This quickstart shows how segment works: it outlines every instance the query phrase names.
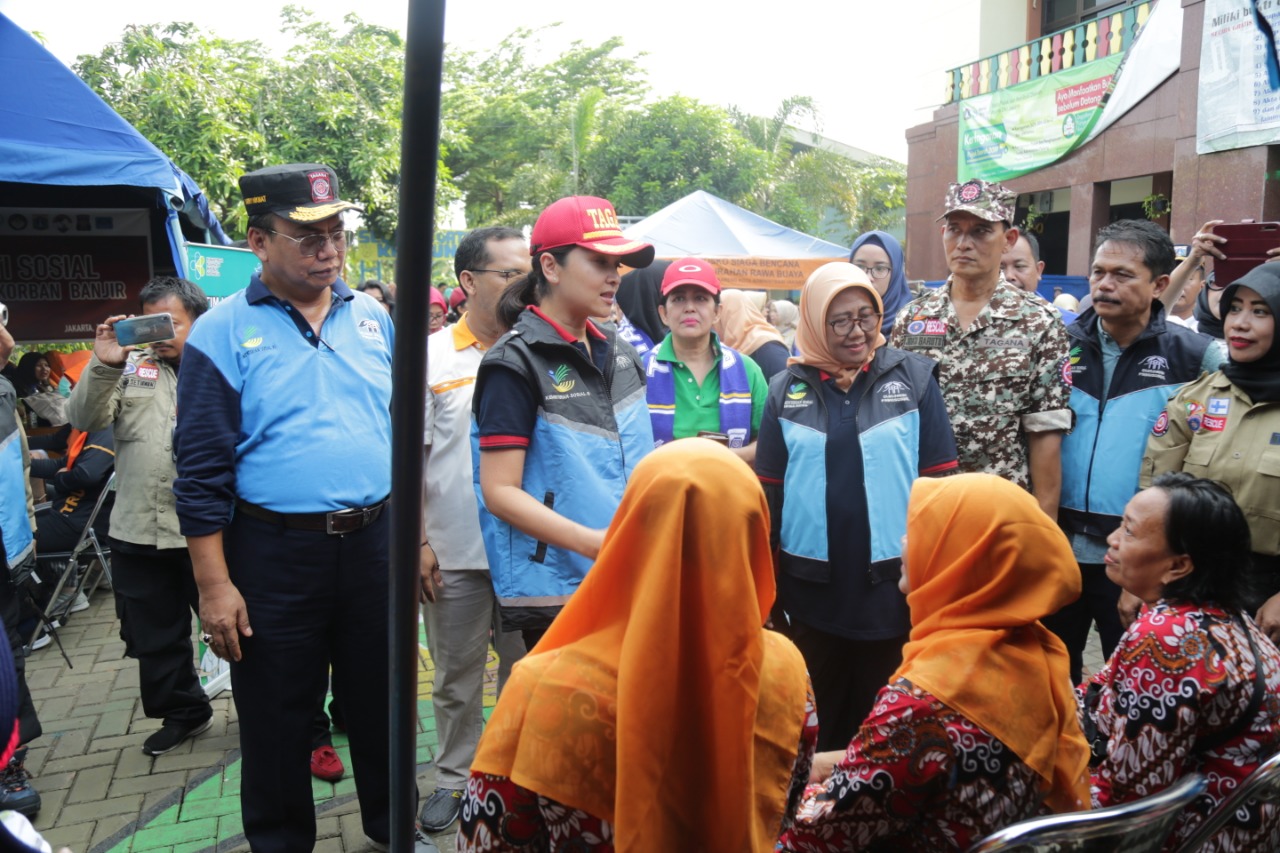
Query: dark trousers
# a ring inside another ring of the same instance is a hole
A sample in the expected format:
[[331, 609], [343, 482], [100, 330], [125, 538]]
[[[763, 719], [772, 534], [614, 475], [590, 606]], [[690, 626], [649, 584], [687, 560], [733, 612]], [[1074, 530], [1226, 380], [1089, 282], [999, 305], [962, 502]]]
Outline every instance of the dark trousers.
[[806, 662], [814, 692], [819, 724], [818, 752], [845, 749], [873, 707], [875, 697], [901, 664], [903, 647], [908, 639], [906, 635], [886, 640], [852, 640], [825, 632], [797, 621], [791, 627], [790, 635]]
[[1123, 632], [1117, 609], [1121, 588], [1107, 577], [1104, 564], [1080, 564], [1082, 579], [1081, 598], [1041, 621], [1062, 640], [1069, 651], [1072, 683], [1079, 684], [1082, 679], [1084, 651], [1091, 626], [1096, 622], [1101, 641], [1103, 657], [1109, 660]]
[[238, 713], [242, 754], [241, 808], [245, 835], [255, 853], [281, 853], [313, 849], [316, 831], [309, 763], [315, 721], [331, 665], [334, 692], [341, 697], [364, 833], [374, 841], [386, 844], [389, 839], [389, 694], [387, 614], [388, 610], [388, 513], [359, 532], [340, 536], [287, 529], [240, 512], [224, 532], [224, 550], [232, 581], [243, 597], [253, 636], [241, 637], [242, 660], [231, 664], [233, 696]]
[[[6, 573], [0, 580], [0, 615], [11, 651], [17, 676], [19, 743], [25, 745], [41, 735], [42, 731], [25, 678], [25, 640], [20, 634], [18, 626], [21, 618], [21, 601], [24, 594], [10, 581], [5, 561], [0, 558], [0, 572]], [[0, 546], [0, 557], [4, 550]]]
[[37, 549], [39, 553], [70, 551], [77, 543], [84, 529], [86, 518], [77, 518], [73, 519], [70, 515], [58, 512], [51, 506], [37, 510]]
[[199, 681], [194, 662], [194, 651], [191, 640], [193, 611], [198, 612], [199, 598], [187, 549], [157, 549], [112, 539], [111, 564], [116, 607], [126, 655], [138, 661], [139, 687], [144, 712], [148, 717], [185, 725], [199, 724], [211, 716], [210, 703]]

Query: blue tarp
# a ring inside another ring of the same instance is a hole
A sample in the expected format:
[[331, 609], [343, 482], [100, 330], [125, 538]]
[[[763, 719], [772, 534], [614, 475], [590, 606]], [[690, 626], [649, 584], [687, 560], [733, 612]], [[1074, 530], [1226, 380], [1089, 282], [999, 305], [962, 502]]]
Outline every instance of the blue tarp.
[[625, 229], [626, 236], [652, 243], [659, 258], [678, 258], [689, 256], [712, 258], [741, 257], [810, 259], [848, 258], [848, 248], [793, 230], [699, 189]]
[[175, 211], [185, 211], [194, 224], [212, 233], [211, 242], [229, 242], [195, 182], [107, 104], [67, 67], [13, 21], [0, 13], [0, 78], [6, 82], [0, 89], [0, 182], [68, 186], [126, 186], [156, 189], [158, 204], [168, 211], [170, 223], [167, 231], [176, 269], [186, 270]]

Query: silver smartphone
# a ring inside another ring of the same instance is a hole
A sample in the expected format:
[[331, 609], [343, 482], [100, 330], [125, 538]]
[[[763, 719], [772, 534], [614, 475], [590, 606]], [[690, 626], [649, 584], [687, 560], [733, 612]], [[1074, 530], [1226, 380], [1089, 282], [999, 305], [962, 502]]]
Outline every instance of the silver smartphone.
[[135, 346], [170, 340], [176, 336], [171, 314], [167, 313], [158, 313], [138, 316], [118, 321], [113, 325], [118, 343], [122, 346]]

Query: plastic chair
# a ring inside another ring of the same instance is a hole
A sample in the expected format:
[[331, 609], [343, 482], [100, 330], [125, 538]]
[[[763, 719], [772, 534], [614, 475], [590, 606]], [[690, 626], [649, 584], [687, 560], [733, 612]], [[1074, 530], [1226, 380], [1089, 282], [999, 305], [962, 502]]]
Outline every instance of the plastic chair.
[[[86, 583], [91, 575], [94, 559], [99, 569], [98, 573], [93, 575], [95, 581], [86, 594], [90, 594], [97, 589], [103, 577], [111, 584], [110, 565], [110, 548], [103, 545], [93, 528], [108, 498], [115, 491], [115, 472], [113, 471], [97, 500], [77, 542], [70, 551], [39, 553], [39, 561], [53, 563], [65, 561], [65, 565], [42, 612], [28, 643], [29, 649], [46, 629], [62, 648], [51, 620], [59, 617], [55, 610], [60, 594], [66, 586], [69, 579], [78, 577], [73, 595], [85, 591]], [[87, 564], [84, 572], [80, 571], [81, 562], [87, 555], [91, 561]]]
[[1234, 814], [1250, 800], [1273, 803], [1280, 803], [1280, 754], [1276, 754], [1262, 764], [1240, 784], [1238, 788], [1218, 806], [1178, 850], [1177, 853], [1193, 853], [1200, 850], [1224, 827]]
[[1189, 774], [1165, 790], [1143, 799], [1098, 810], [1055, 815], [1027, 820], [993, 833], [970, 848], [969, 853], [991, 853], [1013, 851], [1020, 853], [1056, 853], [1060, 851], [1085, 851], [1091, 853], [1155, 853], [1161, 850], [1183, 809], [1203, 791], [1207, 781], [1199, 774]]

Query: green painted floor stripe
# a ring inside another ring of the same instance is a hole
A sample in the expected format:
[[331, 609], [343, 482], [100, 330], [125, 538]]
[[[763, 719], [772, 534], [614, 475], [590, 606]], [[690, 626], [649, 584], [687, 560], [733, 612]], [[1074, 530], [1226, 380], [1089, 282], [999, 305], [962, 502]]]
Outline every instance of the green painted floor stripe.
[[[88, 853], [186, 853], [238, 846], [244, 842], [239, 799], [241, 775], [240, 750], [231, 750], [222, 766], [212, 768], [209, 775], [190, 784], [185, 791], [175, 791], [171, 802], [167, 798], [138, 820], [137, 824], [94, 846]], [[434, 669], [427, 651], [425, 634], [419, 625], [419, 692], [417, 704], [419, 724], [415, 759], [420, 770], [432, 761], [438, 744], [432, 704], [430, 700]], [[312, 778], [313, 793], [318, 817], [355, 797], [355, 781], [348, 775], [335, 784]], [[487, 721], [496, 701], [497, 659], [491, 647], [486, 671], [483, 713]], [[345, 765], [351, 766], [346, 734], [333, 732], [333, 744]]]

